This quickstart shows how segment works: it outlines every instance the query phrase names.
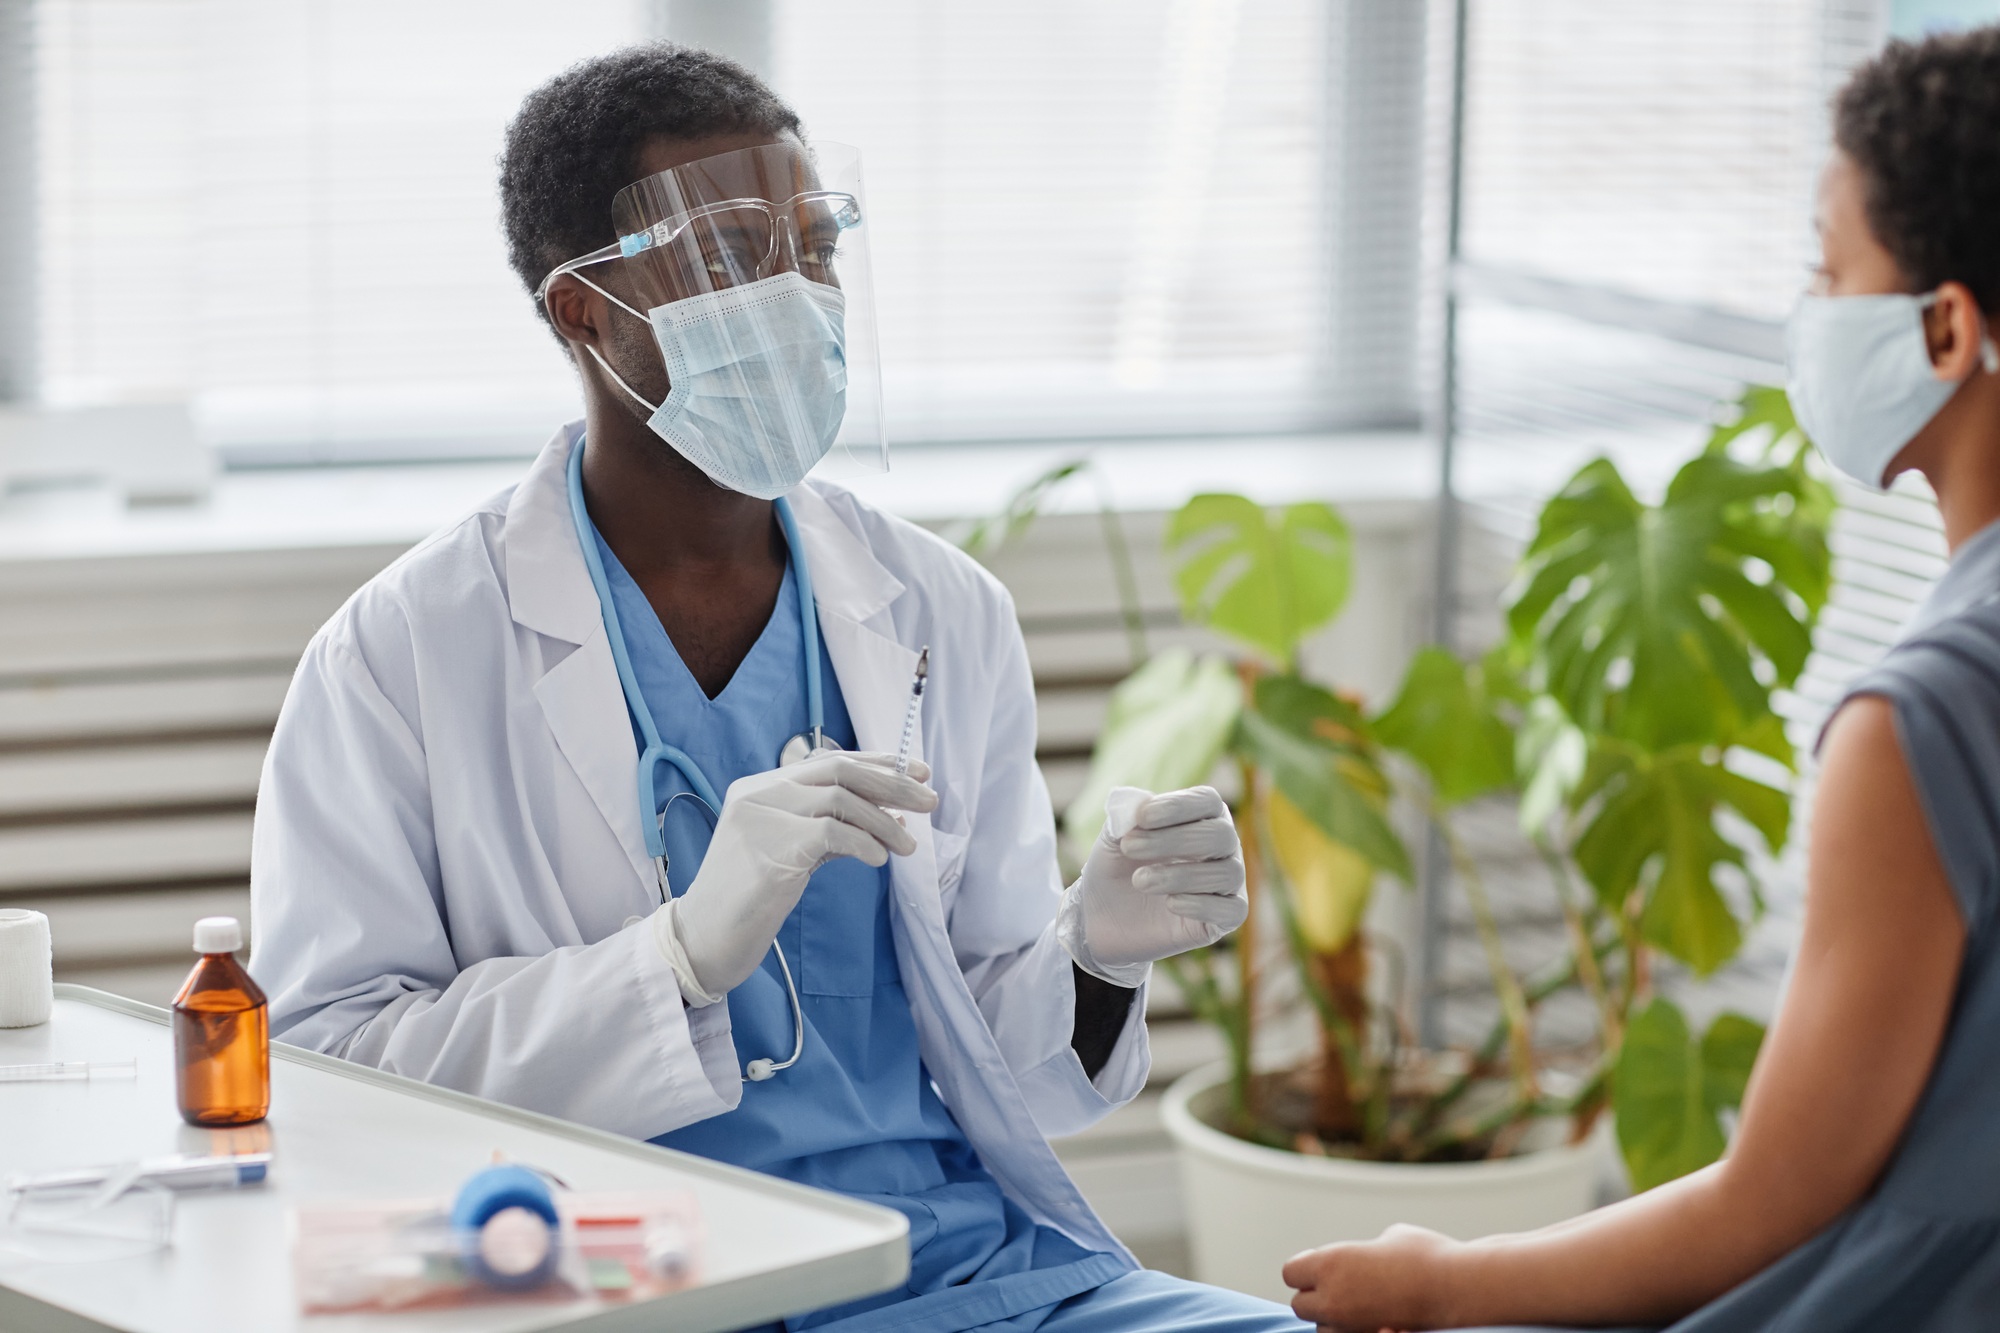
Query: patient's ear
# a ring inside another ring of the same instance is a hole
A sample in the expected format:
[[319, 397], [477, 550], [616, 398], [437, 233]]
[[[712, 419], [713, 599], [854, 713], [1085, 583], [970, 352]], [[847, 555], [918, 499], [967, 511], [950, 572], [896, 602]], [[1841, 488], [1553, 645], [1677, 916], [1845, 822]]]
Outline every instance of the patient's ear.
[[1924, 324], [1927, 344], [1936, 377], [1943, 382], [1958, 383], [1966, 379], [1981, 362], [1987, 330], [1985, 318], [1970, 290], [1958, 281], [1946, 281], [1936, 290], [1932, 304], [1924, 311]]

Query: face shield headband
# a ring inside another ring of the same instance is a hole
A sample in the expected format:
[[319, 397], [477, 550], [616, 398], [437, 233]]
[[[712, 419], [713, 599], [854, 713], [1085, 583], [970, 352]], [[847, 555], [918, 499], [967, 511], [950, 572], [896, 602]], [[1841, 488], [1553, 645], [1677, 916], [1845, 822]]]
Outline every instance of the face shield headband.
[[[886, 469], [879, 372], [858, 152], [828, 143], [810, 151], [794, 140], [722, 154], [670, 169], [625, 187], [612, 203], [619, 241], [555, 268], [536, 291], [541, 301], [556, 278], [571, 275], [652, 328], [670, 388], [661, 404], [650, 403], [617, 374], [594, 346], [587, 349], [614, 382], [650, 413], [648, 427], [721, 486], [772, 499], [795, 486], [831, 452], [848, 473]], [[583, 269], [618, 262], [637, 306], [592, 280]]]

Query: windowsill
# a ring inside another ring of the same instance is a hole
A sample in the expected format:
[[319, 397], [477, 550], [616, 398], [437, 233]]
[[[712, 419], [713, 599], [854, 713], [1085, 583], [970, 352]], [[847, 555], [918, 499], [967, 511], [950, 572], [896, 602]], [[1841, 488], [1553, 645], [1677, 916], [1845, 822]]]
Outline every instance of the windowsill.
[[[520, 477], [528, 462], [519, 460], [225, 472], [200, 503], [130, 508], [108, 487], [61, 488], [0, 498], [0, 563], [413, 544]], [[1320, 498], [1347, 506], [1377, 502], [1421, 503], [1435, 493], [1436, 459], [1432, 440], [1414, 432], [1294, 436], [900, 447], [887, 474], [839, 479], [871, 502], [914, 521], [932, 523], [995, 512], [1018, 487], [1064, 460], [1091, 457], [1112, 502], [1123, 511], [1171, 510], [1203, 490], [1234, 490], [1270, 504]], [[1060, 488], [1045, 507], [1048, 512], [1085, 512], [1099, 505], [1098, 488], [1082, 477]]]

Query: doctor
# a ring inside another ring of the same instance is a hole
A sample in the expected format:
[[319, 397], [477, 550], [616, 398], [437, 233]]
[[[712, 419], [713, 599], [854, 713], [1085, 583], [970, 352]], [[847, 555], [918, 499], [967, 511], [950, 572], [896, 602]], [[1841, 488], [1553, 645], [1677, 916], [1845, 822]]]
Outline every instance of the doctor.
[[[281, 714], [260, 789], [253, 862], [254, 972], [270, 996], [274, 1036], [364, 1063], [892, 1206], [910, 1218], [911, 1272], [903, 1289], [788, 1321], [791, 1329], [1300, 1329], [1284, 1307], [1142, 1271], [1081, 1198], [1045, 1141], [1085, 1127], [1140, 1091], [1149, 1066], [1142, 1002], [1150, 962], [1220, 938], [1245, 916], [1241, 854], [1223, 802], [1206, 787], [1149, 798], [1098, 840], [1076, 885], [1059, 884], [1050, 803], [1034, 761], [1035, 705], [1023, 643], [1005, 589], [947, 545], [805, 474], [829, 451], [880, 456], [864, 208], [852, 155], [804, 146], [797, 117], [741, 67], [695, 50], [651, 45], [576, 66], [528, 98], [507, 137], [500, 188], [512, 262], [580, 372], [587, 415], [555, 436], [521, 482], [400, 559], [355, 595], [309, 645]], [[893, 766], [920, 644], [931, 666], [907, 775]]]

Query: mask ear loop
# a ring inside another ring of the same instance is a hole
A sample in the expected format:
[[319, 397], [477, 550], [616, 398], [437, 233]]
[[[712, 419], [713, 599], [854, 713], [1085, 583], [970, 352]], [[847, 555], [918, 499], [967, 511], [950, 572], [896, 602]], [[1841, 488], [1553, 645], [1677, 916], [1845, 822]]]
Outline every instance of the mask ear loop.
[[587, 346], [587, 350], [611, 379], [650, 415], [659, 412], [659, 406], [648, 402], [641, 396], [614, 370], [597, 350], [595, 346]]
[[[582, 266], [619, 257], [619, 247], [614, 246], [561, 267], [551, 272], [536, 293], [536, 302], [545, 304], [545, 294], [550, 283], [560, 276], [568, 275], [595, 291], [619, 308], [651, 327], [648, 318], [617, 296], [591, 280], [580, 271]], [[633, 389], [609, 364], [593, 345], [585, 348], [614, 383], [650, 414], [659, 412], [659, 405], [650, 403]]]

